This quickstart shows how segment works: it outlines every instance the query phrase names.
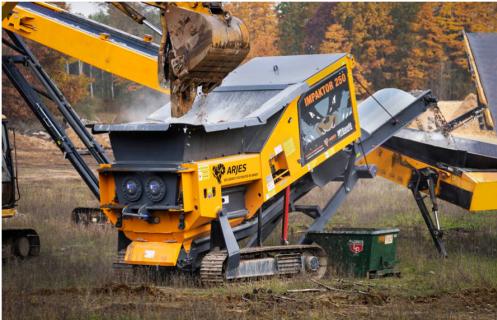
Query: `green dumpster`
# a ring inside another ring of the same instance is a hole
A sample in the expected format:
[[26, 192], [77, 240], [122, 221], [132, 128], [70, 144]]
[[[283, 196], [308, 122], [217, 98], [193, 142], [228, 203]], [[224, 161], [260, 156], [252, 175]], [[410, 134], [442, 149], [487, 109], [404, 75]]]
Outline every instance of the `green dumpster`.
[[396, 250], [399, 228], [382, 229], [366, 228], [334, 228], [329, 231], [321, 232], [312, 232], [308, 233], [308, 238], [318, 244], [327, 252], [329, 261], [329, 266], [334, 267], [340, 274], [351, 275], [358, 277], [377, 277], [393, 275], [398, 275], [394, 268], [397, 262], [396, 257]]

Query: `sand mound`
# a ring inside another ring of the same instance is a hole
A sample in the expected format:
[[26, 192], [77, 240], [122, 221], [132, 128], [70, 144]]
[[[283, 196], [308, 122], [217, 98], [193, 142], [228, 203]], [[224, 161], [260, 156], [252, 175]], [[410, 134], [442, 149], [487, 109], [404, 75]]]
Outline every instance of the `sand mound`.
[[[22, 134], [16, 131], [16, 143], [19, 148], [23, 150], [59, 150], [49, 135], [44, 131], [39, 131], [37, 132], [32, 132], [28, 134]], [[70, 139], [78, 149], [85, 149], [85, 147], [76, 134], [71, 128], [66, 130], [68, 136]], [[98, 143], [99, 143], [105, 148], [110, 148], [110, 143], [109, 138], [107, 134], [97, 135], [94, 136]], [[11, 137], [12, 143], [13, 141], [13, 137]]]
[[[477, 96], [471, 92], [463, 101], [439, 101], [438, 106], [443, 116], [448, 122], [462, 115], [477, 106]], [[460, 127], [452, 131], [453, 135], [464, 137], [481, 140], [494, 143], [497, 143], [497, 134], [493, 131], [481, 130], [477, 119], [476, 118], [469, 121]], [[419, 129], [430, 132], [437, 130], [435, 119], [435, 114], [430, 110], [428, 110], [411, 123], [408, 127]]]
[[[76, 134], [71, 128], [67, 129], [66, 130], [68, 136], [72, 141], [76, 147], [76, 148], [85, 149], [85, 147]], [[110, 148], [110, 142], [109, 138], [107, 134], [101, 134], [97, 135], [94, 135], [94, 137], [98, 143], [104, 147], [105, 148]]]
[[[16, 147], [20, 150], [58, 150], [58, 149], [54, 142], [50, 138], [47, 134], [42, 134], [36, 133], [32, 135], [28, 135], [16, 133], [15, 138]], [[11, 135], [11, 143], [13, 143], [13, 139]]]
[[451, 118], [455, 118], [463, 114], [476, 107], [477, 107], [478, 103], [477, 97], [475, 93], [470, 93], [470, 94], [466, 96], [464, 100], [460, 103], [459, 107], [455, 111], [451, 117]]

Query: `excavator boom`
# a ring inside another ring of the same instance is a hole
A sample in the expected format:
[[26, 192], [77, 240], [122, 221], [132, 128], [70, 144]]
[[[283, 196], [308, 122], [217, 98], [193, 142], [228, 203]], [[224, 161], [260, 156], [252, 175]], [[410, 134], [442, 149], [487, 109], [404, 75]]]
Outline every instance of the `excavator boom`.
[[[249, 50], [249, 41], [248, 32], [244, 24], [224, 10], [221, 5], [214, 3], [205, 4], [197, 3], [146, 3], [159, 8], [161, 12], [162, 31], [154, 28], [156, 32], [162, 34], [160, 46], [152, 42], [150, 36], [140, 38], [85, 18], [70, 13], [58, 7], [44, 3], [34, 2], [30, 3], [17, 3], [14, 8], [10, 2], [2, 5], [2, 28], [8, 30], [113, 74], [165, 93], [172, 93], [173, 116], [180, 116], [190, 109], [199, 86], [205, 92], [209, 92], [219, 84], [223, 78], [243, 61]], [[127, 3], [116, 3], [115, 6], [140, 24], [146, 22], [145, 18]]]

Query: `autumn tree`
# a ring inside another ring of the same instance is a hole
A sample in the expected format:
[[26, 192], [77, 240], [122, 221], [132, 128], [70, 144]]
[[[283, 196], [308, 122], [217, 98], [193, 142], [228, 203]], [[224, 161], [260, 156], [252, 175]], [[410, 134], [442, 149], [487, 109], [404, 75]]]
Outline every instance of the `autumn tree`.
[[303, 51], [306, 53], [312, 54], [320, 52], [321, 43], [325, 37], [328, 27], [336, 22], [330, 14], [332, 12], [334, 12], [338, 4], [337, 2], [325, 2], [319, 4], [313, 14], [309, 18], [305, 25], [304, 30], [304, 46]]
[[392, 5], [390, 14], [394, 28], [391, 37], [392, 44], [395, 48], [395, 52], [389, 57], [391, 70], [392, 74], [392, 78], [396, 80], [399, 88], [406, 89], [410, 86], [410, 81], [408, 78], [406, 66], [406, 62], [408, 58], [413, 52], [417, 43], [416, 39], [417, 33], [413, 29], [414, 24], [426, 22], [426, 18], [420, 19], [419, 13], [421, 4], [414, 2], [400, 2]]
[[[324, 36], [324, 39], [319, 49], [320, 53], [350, 53], [352, 50], [352, 44], [350, 40], [350, 34], [339, 24], [331, 24], [327, 29]], [[371, 84], [364, 76], [364, 67], [360, 64], [356, 62], [355, 67], [353, 73], [358, 86], [356, 86], [356, 93], [360, 96], [364, 95], [366, 92], [364, 87], [368, 88]]]
[[444, 81], [440, 89], [440, 94], [442, 97], [463, 98], [471, 88], [472, 84], [468, 68], [465, 49], [462, 39], [462, 31], [465, 30], [469, 32], [496, 32], [497, 3], [455, 3], [445, 2], [437, 5], [434, 22], [444, 31], [439, 39], [444, 48], [446, 59], [440, 71], [444, 79], [450, 79], [450, 82]]
[[493, 2], [475, 2], [473, 3], [461, 3], [458, 5], [464, 6], [468, 21], [470, 21], [467, 31], [472, 32], [497, 32], [497, 3]]
[[281, 2], [276, 6], [278, 21], [278, 44], [281, 54], [286, 55], [291, 55], [308, 53], [304, 45], [306, 37], [305, 28], [310, 16], [313, 16], [320, 4], [311, 2]]
[[349, 49], [359, 64], [360, 73], [369, 83], [372, 91], [385, 87], [398, 87], [406, 90], [431, 88], [441, 99], [456, 99], [462, 97], [471, 91], [472, 84], [467, 70], [466, 57], [461, 36], [462, 29], [472, 32], [479, 31], [495, 31], [497, 11], [497, 4], [493, 3], [339, 3], [328, 13], [328, 18], [320, 17], [323, 21], [328, 20], [327, 28], [320, 48], [320, 52], [328, 52], [342, 48]]
[[351, 45], [350, 50], [358, 63], [362, 68], [361, 74], [373, 87], [369, 89], [375, 89], [385, 87], [390, 82], [393, 77], [393, 69], [391, 63], [391, 58], [395, 52], [395, 48], [391, 40], [392, 33], [394, 29], [391, 16], [389, 14], [392, 4], [388, 3], [339, 3], [335, 10], [330, 13], [334, 22], [339, 24], [347, 31], [349, 40]]
[[247, 2], [233, 2], [225, 4], [225, 8], [234, 16], [242, 20], [249, 30], [250, 42], [251, 49], [247, 57], [247, 59], [258, 56], [267, 56], [278, 55], [279, 51], [277, 47], [278, 31], [278, 22], [274, 3], [266, 2], [259, 2], [255, 3]]
[[438, 94], [440, 84], [449, 79], [443, 78], [443, 68], [444, 64], [447, 59], [441, 39], [444, 31], [436, 22], [437, 3], [423, 3], [416, 14], [414, 19], [409, 25], [408, 33], [412, 36], [405, 42], [408, 52], [403, 51], [399, 57], [405, 59], [399, 60], [399, 71], [398, 75], [400, 87], [406, 90], [421, 89], [432, 89]]

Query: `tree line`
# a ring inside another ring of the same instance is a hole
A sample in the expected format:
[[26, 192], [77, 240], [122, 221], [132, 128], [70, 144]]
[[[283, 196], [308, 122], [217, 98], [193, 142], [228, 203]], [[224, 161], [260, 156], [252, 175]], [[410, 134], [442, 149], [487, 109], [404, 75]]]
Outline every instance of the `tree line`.
[[[312, 54], [341, 52], [352, 53], [357, 63], [355, 78], [370, 91], [378, 90], [385, 87], [395, 87], [407, 90], [432, 89], [439, 99], [448, 100], [460, 99], [473, 90], [462, 38], [462, 30], [469, 32], [497, 32], [497, 3], [468, 3], [438, 2], [354, 3], [279, 2], [281, 3], [236, 3], [228, 4], [234, 16], [238, 16], [246, 22], [251, 34], [251, 56], [268, 55]], [[359, 93], [364, 93], [362, 86], [358, 85]]]
[[[395, 87], [405, 90], [431, 89], [439, 99], [446, 100], [462, 99], [467, 94], [474, 91], [462, 39], [462, 30], [469, 32], [497, 32], [497, 3], [445, 3], [427, 2], [369, 3], [269, 2], [231, 2], [224, 5], [232, 15], [241, 18], [249, 29], [251, 40], [251, 50], [247, 59], [257, 56], [330, 53], [345, 52], [353, 55], [357, 64], [354, 74], [359, 95], [386, 87]], [[106, 112], [118, 112], [123, 108], [131, 108], [137, 101], [149, 98], [153, 93], [143, 87], [95, 69], [91, 72], [68, 72], [68, 66], [77, 61], [36, 44], [30, 43], [37, 56], [79, 112], [89, 116], [96, 110]], [[101, 10], [89, 18], [140, 36], [153, 33], [142, 26], [135, 23], [116, 9], [102, 5]], [[9, 117], [24, 119], [28, 112], [12, 87], [2, 75], [4, 111]], [[136, 7], [145, 13], [149, 20], [159, 26], [159, 15], [155, 9], [136, 3]]]

